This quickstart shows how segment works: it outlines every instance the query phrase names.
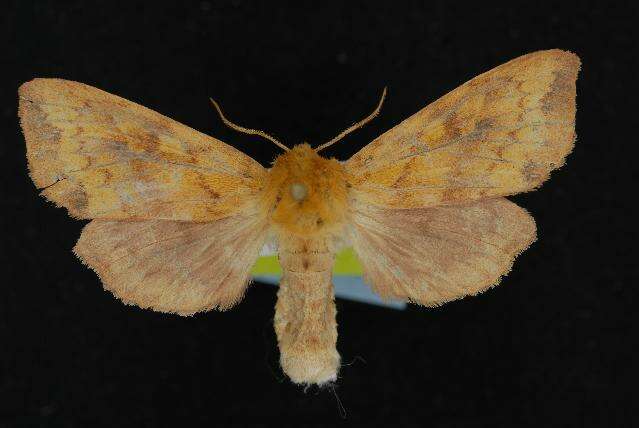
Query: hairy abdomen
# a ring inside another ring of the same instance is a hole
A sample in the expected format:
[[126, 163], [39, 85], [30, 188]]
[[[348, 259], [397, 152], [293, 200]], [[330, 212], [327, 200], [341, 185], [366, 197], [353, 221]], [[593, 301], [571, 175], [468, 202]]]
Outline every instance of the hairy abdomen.
[[336, 380], [341, 358], [336, 350], [337, 330], [332, 275], [334, 255], [325, 239], [308, 239], [296, 238], [280, 244], [279, 258], [283, 271], [278, 297], [274, 322], [280, 350], [280, 363], [285, 373], [296, 383], [313, 384], [321, 384]]

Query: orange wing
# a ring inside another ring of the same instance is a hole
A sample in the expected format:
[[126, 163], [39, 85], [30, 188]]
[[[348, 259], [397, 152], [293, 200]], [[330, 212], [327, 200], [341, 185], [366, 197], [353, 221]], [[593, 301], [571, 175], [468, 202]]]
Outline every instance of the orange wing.
[[254, 160], [226, 144], [134, 103], [81, 83], [56, 79], [36, 79], [22, 85], [19, 90], [19, 114], [27, 145], [27, 154], [31, 178], [46, 198], [67, 209], [75, 218], [132, 219], [164, 219], [190, 221], [210, 221], [237, 213], [248, 204], [254, 203], [266, 170]]
[[352, 243], [364, 268], [365, 279], [381, 297], [405, 300], [424, 305], [433, 306], [469, 295], [474, 295], [499, 282], [500, 277], [509, 271], [516, 257], [536, 239], [536, 230], [534, 220], [526, 211], [504, 198], [495, 198], [463, 205], [401, 210], [385, 209], [369, 206], [359, 206], [354, 213]]
[[248, 284], [250, 271], [266, 238], [267, 223], [256, 216], [239, 214], [208, 223], [181, 222], [161, 220], [135, 221], [116, 221], [97, 219], [87, 225], [74, 249], [75, 254], [99, 275], [105, 288], [126, 303], [163, 312], [173, 312], [182, 315], [189, 315], [204, 310], [229, 308], [241, 299]]
[[464, 84], [385, 133], [361, 150], [344, 164], [360, 201], [388, 208], [422, 208], [479, 199], [485, 197], [510, 195], [536, 188], [548, 178], [550, 171], [561, 166], [574, 144], [575, 96], [575, 82], [581, 63], [575, 54], [559, 50], [548, 50], [522, 56], [483, 74]]
[[27, 144], [27, 155], [31, 177], [44, 196], [58, 205], [66, 207], [73, 217], [93, 219], [85, 228], [73, 252], [99, 275], [105, 287], [127, 303], [164, 312], [173, 312], [185, 315], [214, 308], [225, 309], [240, 300], [248, 284], [249, 272], [266, 238], [268, 225], [265, 213], [259, 206], [259, 196], [266, 170], [252, 159], [231, 147], [139, 105], [80, 83], [55, 79], [36, 79], [21, 86], [19, 90], [19, 113]]
[[516, 256], [533, 242], [536, 236], [534, 220], [521, 208], [501, 197], [534, 189], [546, 180], [552, 170], [561, 166], [574, 144], [575, 85], [580, 63], [575, 54], [551, 49], [522, 56], [477, 77], [451, 92], [376, 139], [351, 158], [345, 165], [352, 188], [352, 218], [351, 239], [364, 268], [365, 275], [376, 292], [385, 297], [403, 299], [430, 306], [478, 293], [497, 283], [510, 269]]

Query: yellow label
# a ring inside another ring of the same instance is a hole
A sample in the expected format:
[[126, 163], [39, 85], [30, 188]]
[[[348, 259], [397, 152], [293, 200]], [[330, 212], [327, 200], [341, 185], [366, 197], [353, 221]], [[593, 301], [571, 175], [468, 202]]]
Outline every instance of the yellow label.
[[[333, 270], [333, 273], [337, 275], [350, 275], [348, 276], [362, 275], [362, 267], [352, 247], [347, 247], [336, 254], [335, 262]], [[255, 276], [264, 275], [282, 275], [282, 270], [275, 254], [271, 256], [263, 256], [258, 258], [250, 273]]]

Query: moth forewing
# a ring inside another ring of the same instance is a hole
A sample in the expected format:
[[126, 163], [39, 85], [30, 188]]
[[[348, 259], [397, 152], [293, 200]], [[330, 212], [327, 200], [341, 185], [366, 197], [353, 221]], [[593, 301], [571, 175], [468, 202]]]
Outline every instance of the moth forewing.
[[535, 189], [549, 177], [551, 171], [562, 166], [575, 141], [576, 80], [580, 65], [578, 57], [570, 52], [550, 50], [524, 55], [472, 79], [416, 113], [363, 148], [345, 163], [345, 167], [362, 201], [387, 208], [423, 208], [499, 196], [505, 196]]
[[81, 83], [57, 79], [35, 79], [22, 85], [19, 90], [19, 114], [26, 141], [30, 176], [45, 197], [59, 206], [67, 208], [71, 216], [86, 219], [99, 218], [122, 220], [160, 219], [203, 222], [211, 221], [241, 212], [253, 202], [262, 187], [266, 170], [253, 159], [234, 148], [137, 104]]

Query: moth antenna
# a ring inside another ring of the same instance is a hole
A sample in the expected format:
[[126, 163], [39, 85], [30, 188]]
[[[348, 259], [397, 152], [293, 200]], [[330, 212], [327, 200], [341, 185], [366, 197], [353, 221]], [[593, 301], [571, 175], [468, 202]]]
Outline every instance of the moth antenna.
[[346, 419], [347, 414], [344, 406], [337, 393], [336, 388], [334, 383], [330, 383], [328, 386], [332, 391], [335, 397], [340, 415], [342, 419]]
[[225, 117], [219, 105], [214, 99], [210, 98], [211, 103], [213, 104], [219, 115], [224, 124], [229, 127], [236, 131], [251, 135], [257, 135], [267, 139], [285, 151], [289, 151], [289, 148], [270, 135], [260, 130], [252, 129], [243, 127], [233, 123]]
[[314, 151], [318, 152], [332, 145], [340, 140], [345, 136], [351, 132], [363, 126], [374, 118], [378, 115], [384, 102], [387, 91], [387, 87], [384, 87], [381, 97], [380, 101], [375, 109], [370, 115], [346, 129], [329, 141], [318, 146]]

